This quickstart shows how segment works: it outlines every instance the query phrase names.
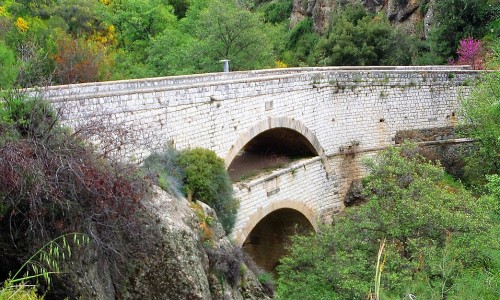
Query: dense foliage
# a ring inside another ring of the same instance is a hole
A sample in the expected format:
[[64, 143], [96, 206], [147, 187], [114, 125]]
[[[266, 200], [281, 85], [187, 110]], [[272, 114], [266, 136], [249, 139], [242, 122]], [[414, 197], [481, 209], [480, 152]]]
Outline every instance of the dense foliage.
[[[74, 231], [87, 233], [101, 251], [117, 264], [126, 257], [116, 244], [124, 236], [140, 236], [134, 217], [139, 201], [147, 192], [148, 185], [134, 167], [111, 162], [86, 144], [80, 136], [59, 125], [57, 113], [44, 103], [7, 90], [13, 86], [21, 87], [216, 71], [221, 70], [219, 59], [230, 59], [233, 71], [280, 66], [417, 64], [444, 63], [450, 60], [498, 69], [500, 62], [500, 15], [498, 0], [441, 0], [435, 2], [435, 21], [427, 39], [420, 33], [419, 39], [400, 33], [383, 14], [370, 13], [360, 6], [339, 0], [328, 29], [322, 35], [315, 31], [312, 18], [306, 16], [290, 29], [293, 0], [98, 0], [51, 0], [41, 1], [5, 0], [0, 2], [0, 154], [0, 272], [3, 276], [20, 265], [28, 254], [45, 242], [63, 233]], [[284, 299], [362, 299], [372, 290], [379, 247], [385, 241], [381, 267], [382, 296], [397, 299], [411, 294], [424, 299], [500, 299], [498, 276], [500, 269], [500, 237], [499, 119], [499, 73], [490, 73], [463, 103], [463, 115], [469, 127], [466, 133], [477, 140], [477, 151], [469, 158], [465, 182], [477, 188], [474, 196], [447, 176], [440, 167], [427, 162], [409, 146], [385, 151], [368, 165], [371, 173], [364, 181], [365, 204], [350, 208], [316, 236], [296, 237], [290, 256], [283, 259], [280, 269], [278, 296]], [[215, 209], [226, 231], [230, 232], [234, 224], [237, 206], [222, 160], [209, 150], [195, 149], [152, 156], [144, 164], [162, 188], [205, 202]], [[215, 266], [235, 278], [238, 264]], [[421, 0], [420, 18], [429, 7], [429, 1]], [[398, 0], [397, 4], [404, 7], [409, 1]], [[473, 59], [461, 60], [474, 52]], [[122, 271], [131, 265], [115, 268]], [[215, 261], [222, 256], [214, 252]]]
[[411, 40], [409, 36], [393, 28], [387, 19], [382, 16], [374, 16], [369, 14], [361, 4], [346, 7], [338, 10], [333, 16], [328, 33], [321, 39], [316, 51], [316, 62], [321, 65], [410, 65], [415, 50], [416, 41]]
[[464, 124], [467, 128], [468, 136], [477, 140], [478, 150], [468, 157], [468, 165], [466, 169], [466, 178], [468, 182], [478, 188], [485, 182], [484, 174], [500, 174], [500, 76], [500, 72], [495, 72], [484, 75], [481, 82], [474, 88], [470, 97], [466, 98], [462, 100], [462, 117]]
[[[406, 297], [413, 297], [425, 299], [498, 299], [500, 295], [500, 285], [498, 279], [500, 272], [500, 207], [499, 147], [500, 109], [499, 72], [484, 73], [467, 98], [462, 99], [461, 116], [465, 135], [476, 140], [475, 147], [465, 152], [466, 172], [462, 179], [474, 194], [469, 191], [459, 182], [453, 180], [443, 169], [420, 156], [416, 148], [411, 145], [386, 150], [367, 162], [369, 174], [363, 181], [362, 193], [367, 202], [358, 206], [347, 208], [345, 214], [336, 218], [332, 225], [325, 226], [318, 235], [295, 238], [289, 256], [284, 258], [279, 269], [278, 296], [284, 299], [360, 299], [375, 296], [378, 277], [381, 283], [380, 298], [385, 299], [400, 299]], [[498, 41], [495, 41], [485, 63], [491, 66], [498, 66], [499, 60]], [[377, 265], [377, 256], [381, 245], [385, 245], [382, 255]]]
[[160, 187], [172, 193], [176, 193], [180, 190], [187, 198], [204, 202], [214, 209], [223, 227], [227, 233], [230, 233], [235, 223], [238, 206], [237, 200], [233, 198], [233, 189], [227, 172], [223, 160], [217, 156], [214, 152], [207, 149], [199, 148], [178, 151], [170, 149], [160, 154], [154, 154], [147, 158], [144, 164], [144, 168], [149, 176], [155, 178]]
[[362, 206], [347, 209], [344, 215], [336, 218], [333, 224], [325, 227], [316, 235], [295, 238], [290, 255], [284, 258], [279, 268], [278, 293], [280, 299], [364, 299], [373, 288], [377, 253], [381, 242], [386, 241], [382, 261], [381, 294], [388, 299], [401, 299], [411, 294], [421, 299], [466, 299], [471, 296], [482, 299], [499, 299], [500, 287], [495, 279], [500, 269], [500, 248], [498, 212], [499, 199], [494, 197], [475, 198], [458, 183], [452, 181], [441, 168], [424, 160], [413, 146], [405, 145], [401, 149], [389, 148], [367, 163], [370, 173], [364, 180], [364, 193], [368, 199]]
[[[111, 162], [87, 145], [79, 135], [59, 125], [57, 113], [46, 103], [39, 100], [30, 100], [24, 95], [12, 92], [4, 96], [0, 106], [0, 175], [0, 245], [2, 252], [0, 259], [0, 274], [5, 277], [10, 270], [16, 270], [37, 248], [56, 237], [69, 232], [81, 232], [89, 236], [95, 246], [112, 264], [122, 262], [123, 256], [116, 243], [118, 236], [130, 233], [139, 234], [135, 216], [139, 202], [147, 193], [148, 185], [135, 167]], [[65, 291], [70, 295], [72, 291]]]
[[[500, 32], [500, 20], [497, 0], [439, 0], [433, 7], [435, 19], [428, 34], [423, 32], [424, 24], [416, 25], [414, 37], [398, 30], [398, 23], [382, 12], [375, 14], [354, 1], [339, 1], [332, 4], [333, 14], [328, 28], [320, 34], [309, 14], [303, 16], [291, 25], [293, 0], [98, 0], [57, 0], [40, 1], [2, 0], [0, 4], [0, 65], [4, 75], [0, 81], [0, 88], [16, 85], [24, 87], [49, 84], [57, 84], [221, 71], [220, 59], [230, 59], [232, 71], [272, 67], [330, 65], [394, 65], [446, 63], [457, 56], [459, 41], [466, 38], [481, 39], [486, 49], [484, 55], [489, 55], [492, 46], [498, 39]], [[420, 0], [418, 13], [422, 20], [430, 6], [429, 0]], [[409, 5], [407, 1], [398, 1], [399, 8]]]
[[459, 41], [463, 38], [469, 37], [480, 38], [488, 34], [492, 34], [498, 38], [500, 33], [500, 28], [498, 22], [500, 18], [500, 6], [497, 0], [441, 0], [435, 2], [435, 13], [438, 23], [431, 32], [430, 40], [431, 44], [431, 49], [434, 54], [446, 60], [455, 57], [455, 51], [459, 45]]

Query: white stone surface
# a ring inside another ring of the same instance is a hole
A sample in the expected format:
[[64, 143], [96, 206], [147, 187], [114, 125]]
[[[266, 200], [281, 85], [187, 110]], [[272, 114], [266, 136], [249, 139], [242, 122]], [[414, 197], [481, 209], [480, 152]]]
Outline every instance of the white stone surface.
[[298, 131], [311, 141], [320, 154], [320, 159], [278, 176], [279, 191], [269, 195], [269, 179], [248, 189], [235, 187], [236, 196], [242, 201], [234, 236], [240, 243], [248, 233], [250, 219], [259, 209], [265, 212], [274, 203], [303, 203], [305, 211], [313, 212], [311, 219], [326, 220], [333, 212], [343, 209], [342, 197], [353, 176], [339, 176], [339, 151], [355, 142], [359, 152], [389, 146], [396, 132], [400, 130], [449, 126], [451, 114], [457, 110], [459, 96], [469, 94], [468, 82], [476, 77], [478, 73], [462, 67], [430, 66], [426, 67], [346, 67], [280, 69], [170, 77], [50, 87], [40, 92], [58, 108], [63, 108], [65, 122], [73, 126], [98, 120], [133, 132], [136, 139], [121, 148], [119, 155], [127, 159], [141, 160], [151, 152], [170, 144], [180, 149], [199, 147], [211, 149], [226, 160], [226, 166], [243, 145], [242, 141], [270, 128], [285, 127]]

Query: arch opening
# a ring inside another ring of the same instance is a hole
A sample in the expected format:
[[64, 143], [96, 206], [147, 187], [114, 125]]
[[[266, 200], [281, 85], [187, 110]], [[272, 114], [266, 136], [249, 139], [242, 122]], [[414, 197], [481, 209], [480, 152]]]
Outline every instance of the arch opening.
[[228, 168], [228, 172], [231, 179], [234, 182], [242, 180], [251, 177], [269, 169], [282, 167], [296, 159], [318, 156], [318, 152], [308, 139], [300, 133], [294, 130], [287, 128], [279, 127], [267, 130], [257, 135], [244, 145], [231, 162]]
[[255, 263], [261, 268], [267, 272], [275, 273], [281, 257], [287, 254], [287, 248], [290, 243], [290, 236], [297, 234], [306, 234], [314, 231], [314, 227], [306, 217], [298, 211], [290, 208], [282, 208], [272, 212], [259, 221], [246, 238], [242, 246], [243, 251], [252, 258]]

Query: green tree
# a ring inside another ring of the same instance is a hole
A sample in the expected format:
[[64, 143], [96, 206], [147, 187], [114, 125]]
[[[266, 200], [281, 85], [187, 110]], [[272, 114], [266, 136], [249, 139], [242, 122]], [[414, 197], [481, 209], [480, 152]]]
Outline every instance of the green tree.
[[311, 18], [305, 18], [294, 26], [287, 35], [287, 41], [285, 46], [286, 50], [282, 53], [283, 60], [286, 64], [295, 66], [310, 65], [314, 64], [312, 60], [313, 50], [319, 39], [319, 35], [314, 32], [313, 26], [313, 22]]
[[485, 74], [479, 84], [473, 88], [470, 96], [463, 99], [461, 103], [464, 125], [468, 127], [467, 132], [468, 136], [477, 140], [478, 149], [468, 157], [466, 171], [467, 178], [470, 183], [479, 187], [485, 182], [484, 174], [499, 174], [500, 170], [500, 72], [496, 72]]
[[189, 7], [190, 1], [188, 0], [169, 0], [169, 4], [174, 8], [174, 13], [179, 19], [184, 18]]
[[[492, 202], [483, 200], [477, 200], [459, 184], [454, 182], [444, 173], [443, 169], [428, 162], [418, 155], [414, 146], [406, 145], [400, 149], [390, 148], [380, 153], [374, 160], [366, 162], [370, 173], [363, 181], [367, 201], [360, 206], [346, 209], [345, 216], [336, 217], [332, 225], [324, 228], [316, 235], [295, 238], [289, 256], [285, 257], [278, 268], [278, 295], [280, 299], [365, 299], [372, 286], [380, 241], [386, 240], [382, 262], [381, 295], [401, 299], [411, 293], [421, 299], [460, 299], [460, 291], [454, 289], [456, 283], [476, 270], [484, 270], [484, 274], [498, 272], [492, 249], [498, 249], [499, 238], [492, 233], [493, 221], [491, 213]], [[497, 299], [499, 287], [491, 286], [481, 294], [487, 299]], [[476, 283], [483, 282], [476, 277]], [[482, 284], [487, 287], [487, 280]], [[485, 280], [492, 277], [485, 276]]]
[[[121, 1], [110, 1], [110, 4], [103, 7], [101, 11], [104, 19], [107, 24], [112, 24], [115, 31], [116, 44], [113, 52], [111, 55], [117, 63], [110, 71], [112, 79], [122, 79], [151, 77], [165, 74], [162, 72], [157, 74], [154, 69], [147, 61], [149, 58], [148, 50], [153, 42], [155, 37], [161, 34], [165, 30], [173, 27], [177, 23], [177, 19], [173, 12], [173, 8], [169, 5], [167, 0], [123, 0]], [[158, 54], [163, 57], [166, 54]], [[162, 50], [168, 49], [168, 46]]]
[[137, 58], [142, 62], [145, 58], [145, 53], [143, 50], [147, 47], [149, 39], [160, 33], [172, 24], [176, 22], [176, 18], [172, 11], [173, 9], [166, 1], [160, 0], [124, 0], [120, 1], [114, 1], [110, 7], [106, 7], [104, 11], [106, 21], [112, 24], [116, 27], [118, 43], [120, 47], [128, 51], [131, 50], [141, 54]]
[[441, 0], [435, 2], [434, 8], [435, 14], [434, 18], [437, 22], [430, 33], [431, 47], [431, 51], [436, 54], [447, 60], [456, 56], [455, 52], [458, 48], [459, 42], [462, 38], [471, 37], [478, 39], [483, 37], [487, 32], [490, 22], [500, 19], [500, 7], [497, 0]]
[[18, 72], [18, 67], [15, 60], [14, 52], [12, 51], [0, 40], [0, 68], [2, 71], [2, 75], [0, 78], [0, 91], [5, 90], [10, 88], [14, 82], [17, 76]]
[[196, 66], [193, 62], [194, 49], [199, 41], [189, 34], [177, 29], [171, 28], [165, 30], [159, 35], [152, 39], [147, 51], [148, 55], [147, 62], [149, 68], [158, 76], [162, 76], [184, 74], [191, 74], [197, 71]]
[[266, 22], [276, 23], [287, 22], [289, 19], [292, 12], [293, 4], [293, 0], [277, 0], [275, 1], [270, 1], [261, 5], [258, 9], [258, 11], [262, 11], [264, 15], [264, 18]]
[[231, 60], [231, 69], [236, 70], [243, 70], [263, 68], [272, 66], [274, 62], [274, 55], [272, 51], [272, 44], [270, 38], [266, 33], [266, 27], [256, 14], [254, 14], [247, 10], [236, 5], [234, 1], [226, 2], [219, 0], [214, 0], [209, 3], [208, 7], [201, 12], [196, 23], [196, 36], [199, 40], [199, 46], [193, 56], [198, 58], [199, 68], [204, 71], [220, 71], [221, 67], [218, 61], [221, 59], [227, 59]]
[[[64, 20], [66, 32], [76, 37], [84, 35], [88, 36], [97, 31], [100, 31], [104, 29], [104, 21], [100, 13], [96, 13], [102, 10], [102, 4], [100, 1], [90, 0], [64, 0], [60, 1], [55, 1], [49, 5], [43, 4], [43, 2], [53, 2], [51, 1], [41, 1], [38, 4], [39, 8], [36, 15], [44, 19], [57, 18]], [[31, 4], [27, 6], [33, 7], [36, 6]]]
[[316, 60], [320, 65], [407, 65], [411, 63], [412, 56], [415, 51], [414, 46], [415, 42], [411, 38], [396, 30], [392, 27], [385, 17], [372, 15], [369, 14], [362, 5], [348, 5], [340, 8], [333, 16], [331, 26], [325, 38], [321, 39], [315, 52]]

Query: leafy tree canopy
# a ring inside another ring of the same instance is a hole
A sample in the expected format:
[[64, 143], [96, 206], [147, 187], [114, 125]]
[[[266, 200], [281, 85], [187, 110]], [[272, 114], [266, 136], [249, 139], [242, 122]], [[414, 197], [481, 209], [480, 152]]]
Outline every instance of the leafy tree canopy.
[[470, 96], [462, 100], [462, 116], [465, 126], [468, 126], [467, 135], [477, 140], [478, 151], [472, 153], [468, 160], [467, 172], [468, 181], [473, 185], [480, 187], [485, 181], [485, 174], [500, 174], [500, 72], [484, 74], [483, 80], [478, 85], [474, 87]]
[[491, 23], [500, 19], [500, 7], [497, 0], [441, 0], [435, 2], [434, 8], [437, 25], [432, 29], [430, 38], [433, 52], [448, 60], [455, 56], [455, 51], [458, 47], [460, 39], [467, 37], [480, 38], [487, 34]]
[[251, 69], [269, 67], [273, 65], [273, 56], [270, 39], [266, 33], [266, 27], [259, 19], [258, 15], [253, 14], [245, 9], [238, 7], [235, 3], [215, 0], [206, 9], [201, 12], [200, 17], [196, 30], [196, 35], [200, 42], [199, 52], [200, 64], [202, 69], [212, 71], [216, 71], [220, 70], [220, 66], [215, 63], [221, 59], [227, 59], [231, 60], [232, 69], [237, 70]]
[[362, 5], [349, 5], [336, 12], [332, 18], [332, 23], [327, 35], [320, 42], [316, 50], [316, 60], [321, 65], [406, 65], [411, 64], [412, 54], [415, 51], [413, 47], [414, 42], [408, 37], [393, 28], [390, 24], [387, 19], [382, 16], [371, 15], [366, 11]]
[[[367, 163], [370, 173], [363, 182], [367, 202], [358, 207], [347, 209], [344, 216], [337, 217], [331, 226], [326, 226], [316, 235], [295, 238], [289, 255], [283, 259], [279, 268], [278, 293], [280, 299], [364, 299], [373, 286], [377, 254], [380, 243], [385, 240], [386, 245], [382, 259], [382, 294], [389, 298], [400, 299], [410, 294], [423, 299], [464, 299], [466, 277], [483, 289], [496, 271], [500, 258], [492, 249], [498, 249], [500, 241], [494, 233], [499, 227], [492, 222], [494, 217], [491, 212], [496, 202], [483, 199], [477, 200], [458, 183], [452, 181], [440, 167], [427, 162], [417, 154], [414, 146], [406, 145], [401, 149], [389, 148]], [[499, 291], [498, 286], [492, 285], [480, 291], [481, 299], [497, 299]], [[471, 273], [481, 270], [474, 279], [470, 279]]]

